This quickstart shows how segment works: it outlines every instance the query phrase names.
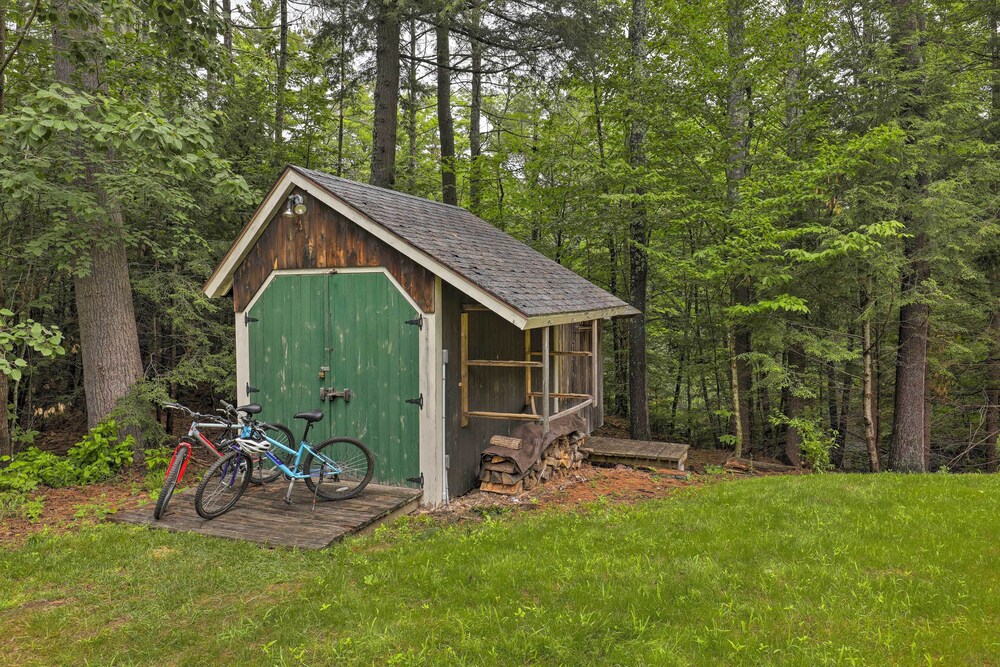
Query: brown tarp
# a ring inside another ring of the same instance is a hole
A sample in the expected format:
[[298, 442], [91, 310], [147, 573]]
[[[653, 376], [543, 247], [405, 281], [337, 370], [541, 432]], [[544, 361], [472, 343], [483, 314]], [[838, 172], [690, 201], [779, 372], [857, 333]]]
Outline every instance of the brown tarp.
[[522, 424], [511, 433], [511, 437], [520, 438], [522, 442], [521, 448], [517, 450], [497, 445], [490, 445], [483, 451], [483, 458], [488, 461], [494, 456], [501, 456], [513, 462], [516, 468], [516, 474], [523, 474], [538, 461], [543, 451], [553, 442], [559, 438], [575, 432], [586, 433], [587, 423], [579, 414], [573, 414], [550, 422], [550, 429], [548, 433], [543, 435], [541, 424], [535, 423]]

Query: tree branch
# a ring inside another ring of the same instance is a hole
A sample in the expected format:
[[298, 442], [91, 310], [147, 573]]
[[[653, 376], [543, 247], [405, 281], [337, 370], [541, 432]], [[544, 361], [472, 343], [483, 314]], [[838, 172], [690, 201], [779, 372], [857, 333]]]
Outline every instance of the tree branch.
[[32, 7], [31, 12], [25, 24], [13, 46], [9, 54], [5, 57], [0, 65], [0, 76], [2, 76], [16, 53], [19, 49], [36, 16], [40, 4], [40, 0], [35, 0]]

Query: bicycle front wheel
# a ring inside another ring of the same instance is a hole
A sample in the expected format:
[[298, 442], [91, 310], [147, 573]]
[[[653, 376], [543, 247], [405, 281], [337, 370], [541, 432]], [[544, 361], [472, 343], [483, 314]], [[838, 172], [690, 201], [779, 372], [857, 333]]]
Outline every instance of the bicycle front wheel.
[[215, 518], [232, 508], [242, 495], [251, 479], [253, 466], [252, 460], [241, 451], [235, 450], [222, 456], [208, 469], [197, 488], [194, 500], [196, 512], [205, 519]]
[[[252, 477], [250, 481], [254, 484], [265, 484], [274, 481], [281, 475], [281, 471], [267, 455], [261, 455], [255, 458]], [[281, 424], [261, 424], [260, 429], [266, 436], [279, 442], [290, 449], [296, 449], [294, 443], [294, 437], [289, 429]], [[293, 457], [281, 449], [272, 446], [271, 453], [280, 460], [287, 465]]]
[[336, 438], [325, 441], [313, 449], [316, 455], [310, 454], [305, 458], [304, 467], [309, 474], [305, 482], [310, 491], [327, 500], [344, 500], [358, 495], [372, 479], [374, 468], [374, 460], [371, 451], [359, 441], [347, 438]]
[[179, 478], [180, 472], [190, 457], [192, 448], [190, 444], [186, 442], [180, 442], [176, 448], [168, 468], [163, 485], [154, 508], [153, 515], [155, 520], [159, 520], [165, 513], [168, 505], [171, 499]]

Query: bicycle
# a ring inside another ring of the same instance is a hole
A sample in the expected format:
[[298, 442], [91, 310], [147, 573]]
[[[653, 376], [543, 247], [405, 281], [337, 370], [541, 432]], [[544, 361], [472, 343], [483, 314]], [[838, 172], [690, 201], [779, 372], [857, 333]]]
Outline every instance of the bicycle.
[[[198, 413], [178, 403], [163, 403], [165, 409], [180, 411], [193, 419], [187, 434], [181, 437], [168, 464], [163, 486], [155, 504], [153, 514], [155, 520], [160, 520], [165, 513], [176, 487], [183, 478], [191, 459], [195, 444], [200, 444], [218, 458], [222, 458], [226, 452], [232, 450], [233, 433], [239, 425], [239, 415], [236, 408], [222, 400], [223, 408], [217, 411], [220, 415]], [[257, 485], [275, 480], [281, 474], [278, 470], [257, 466], [258, 477], [250, 480]], [[288, 428], [278, 424], [262, 424], [260, 428], [267, 430], [291, 443], [294, 437]], [[213, 441], [204, 435], [203, 430], [222, 430], [221, 434]]]
[[249, 413], [242, 419], [243, 427], [234, 442], [234, 449], [215, 462], [204, 475], [195, 493], [195, 508], [198, 514], [206, 519], [216, 518], [233, 507], [245, 491], [253, 472], [255, 456], [275, 467], [290, 482], [284, 500], [290, 505], [294, 482], [302, 479], [314, 496], [329, 500], [345, 500], [359, 495], [371, 480], [374, 470], [374, 458], [370, 450], [358, 440], [342, 437], [329, 439], [314, 447], [308, 442], [308, 434], [313, 424], [323, 420], [324, 413], [319, 410], [299, 413], [294, 416], [307, 422], [298, 449], [293, 449], [260, 431], [258, 422], [253, 419], [253, 413]]

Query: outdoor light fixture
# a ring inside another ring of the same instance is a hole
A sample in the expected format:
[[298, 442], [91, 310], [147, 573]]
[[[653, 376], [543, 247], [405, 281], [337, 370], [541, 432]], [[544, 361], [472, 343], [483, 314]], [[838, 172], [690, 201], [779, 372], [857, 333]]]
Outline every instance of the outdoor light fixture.
[[297, 194], [293, 194], [288, 197], [286, 209], [282, 213], [283, 217], [291, 219], [292, 218], [306, 214], [307, 209], [302, 196]]

